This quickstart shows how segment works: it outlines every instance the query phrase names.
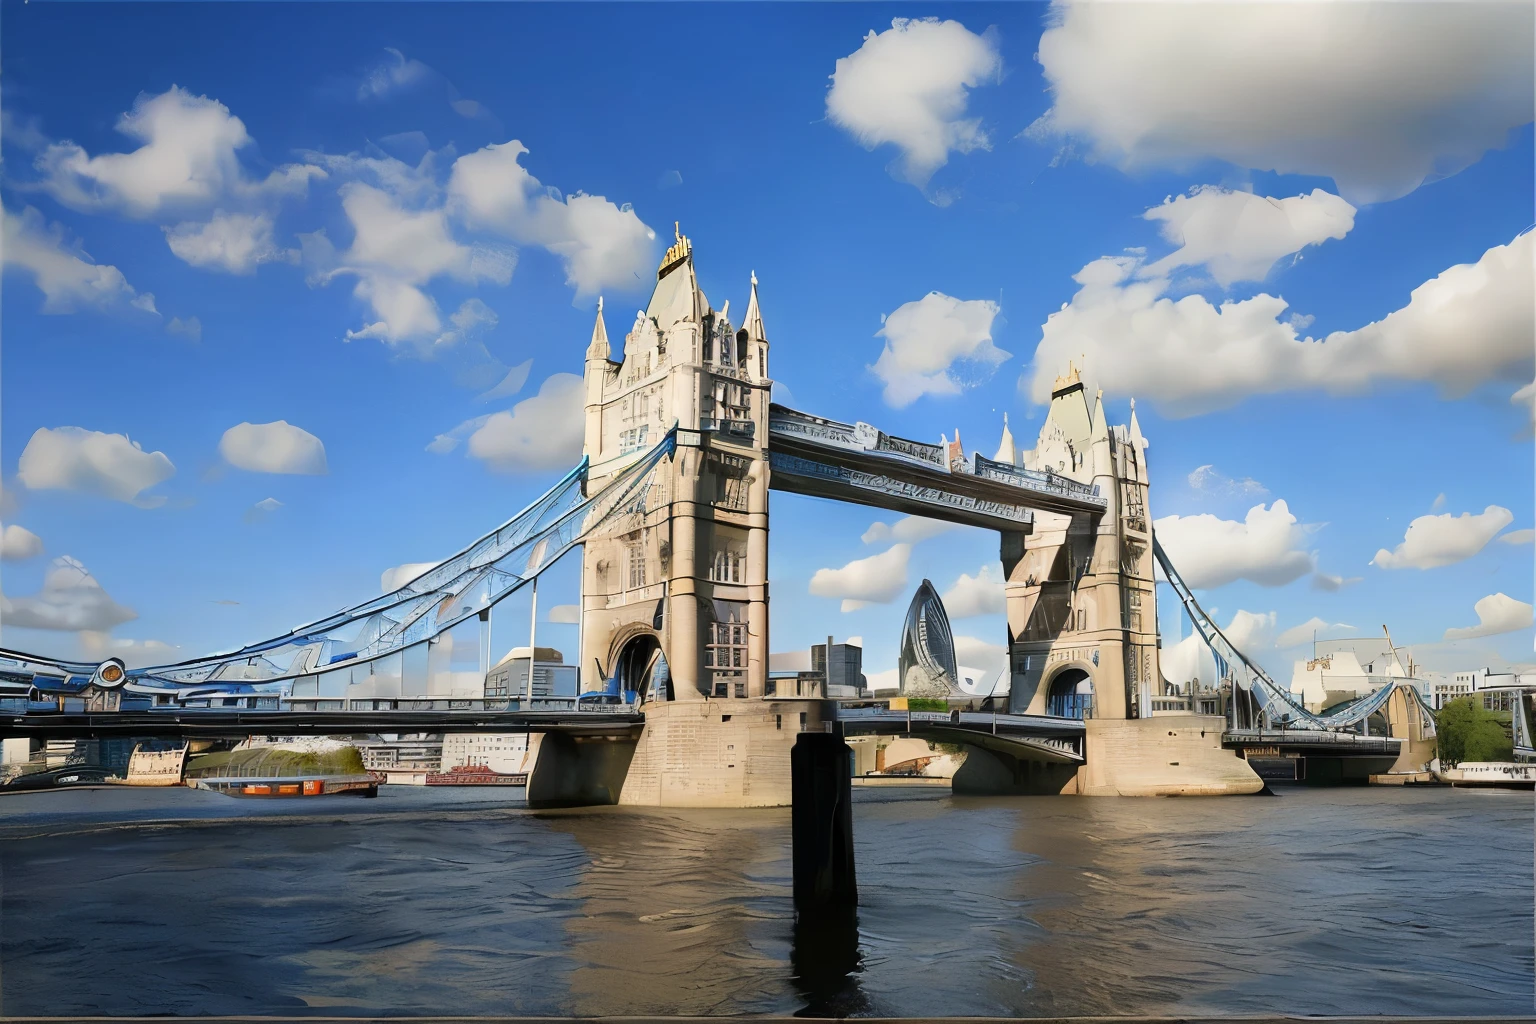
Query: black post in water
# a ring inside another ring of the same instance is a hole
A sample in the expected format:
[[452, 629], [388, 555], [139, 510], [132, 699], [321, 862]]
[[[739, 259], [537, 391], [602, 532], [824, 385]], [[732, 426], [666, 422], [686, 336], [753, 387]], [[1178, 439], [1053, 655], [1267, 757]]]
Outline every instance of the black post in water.
[[791, 752], [792, 784], [792, 851], [794, 903], [798, 912], [815, 912], [857, 906], [857, 895], [852, 830], [850, 749], [840, 736], [828, 733], [800, 733]]

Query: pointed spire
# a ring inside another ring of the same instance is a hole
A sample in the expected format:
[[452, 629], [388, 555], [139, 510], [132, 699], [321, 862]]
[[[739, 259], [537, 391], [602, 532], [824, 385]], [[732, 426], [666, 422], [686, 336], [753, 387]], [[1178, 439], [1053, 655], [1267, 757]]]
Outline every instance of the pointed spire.
[[993, 461], [1006, 463], [1012, 465], [1017, 463], [1017, 451], [1014, 439], [1009, 427], [1007, 412], [1003, 413], [1003, 427], [999, 447]]
[[1145, 448], [1147, 444], [1140, 428], [1136, 413], [1134, 397], [1130, 403], [1130, 412], [1129, 430], [1132, 442], [1139, 451]]
[[1103, 401], [1103, 390], [1098, 390], [1090, 424], [1092, 441], [1108, 440], [1110, 433]]
[[742, 326], [747, 330], [749, 340], [766, 341], [766, 336], [760, 312], [757, 288], [758, 282], [754, 270], [750, 276], [751, 286], [749, 301]]
[[599, 296], [594, 326], [586, 357], [588, 359], [608, 359], [611, 351], [603, 315], [603, 299]]

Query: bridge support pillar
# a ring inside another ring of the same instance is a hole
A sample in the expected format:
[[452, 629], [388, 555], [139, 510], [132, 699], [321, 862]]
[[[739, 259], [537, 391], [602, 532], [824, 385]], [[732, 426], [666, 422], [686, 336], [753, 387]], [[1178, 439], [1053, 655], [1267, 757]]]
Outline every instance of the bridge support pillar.
[[541, 737], [536, 762], [527, 780], [526, 798], [528, 805], [535, 808], [571, 807], [615, 804], [619, 802], [636, 744], [634, 738], [572, 736], [560, 733], [546, 733]]
[[839, 735], [828, 733], [800, 733], [791, 751], [792, 797], [792, 858], [794, 902], [799, 913], [819, 913], [856, 906], [857, 898], [851, 812], [851, 750]]
[[1246, 761], [1221, 746], [1225, 721], [1219, 716], [1180, 714], [1128, 720], [1092, 719], [1086, 722], [1086, 763], [1079, 773], [1079, 792], [1092, 796], [1160, 796], [1239, 795], [1260, 792], [1265, 784]]
[[953, 777], [951, 790], [957, 795], [1072, 795], [1077, 793], [1079, 766], [1072, 764], [1049, 763], [1019, 758], [1002, 752], [967, 746], [965, 761]]

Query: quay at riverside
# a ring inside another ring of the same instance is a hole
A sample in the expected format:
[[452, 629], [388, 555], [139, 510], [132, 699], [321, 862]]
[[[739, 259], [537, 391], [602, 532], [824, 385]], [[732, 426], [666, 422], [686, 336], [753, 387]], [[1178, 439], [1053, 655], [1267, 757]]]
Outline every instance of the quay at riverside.
[[[800, 733], [889, 731], [963, 744], [971, 751], [954, 782], [957, 791], [1099, 795], [1242, 794], [1263, 788], [1244, 751], [1349, 759], [1362, 771], [1417, 768], [1432, 755], [1433, 721], [1416, 689], [1392, 684], [1327, 713], [1308, 711], [1230, 643], [1185, 586], [1153, 535], [1144, 437], [1132, 405], [1128, 425], [1109, 424], [1101, 394], [1090, 396], [1075, 367], [1057, 380], [1034, 448], [1019, 451], [1006, 425], [997, 457], [966, 456], [958, 439], [933, 444], [772, 404], [768, 337], [754, 277], [740, 325], [709, 303], [697, 281], [690, 241], [679, 233], [658, 269], [655, 290], [624, 336], [622, 358], [615, 359], [600, 304], [584, 359], [584, 459], [527, 509], [398, 589], [265, 642], [183, 663], [130, 670], [115, 660], [88, 666], [20, 652], [0, 652], [0, 734], [7, 736], [221, 736], [374, 732], [529, 731], [544, 735], [528, 787], [531, 803], [738, 807], [791, 802], [791, 749]], [[997, 531], [1005, 584], [1009, 689], [1005, 698], [917, 712], [875, 703], [841, 709], [818, 693], [778, 693], [769, 681], [769, 496], [772, 489], [849, 502]], [[579, 668], [583, 693], [563, 698], [525, 693], [487, 697], [490, 623], [500, 601], [528, 586], [573, 547], [581, 547]], [[1173, 693], [1160, 669], [1154, 564], [1159, 564], [1217, 663], [1221, 678], [1205, 692]], [[463, 689], [465, 650], [478, 650], [480, 693]], [[1366, 736], [1373, 715], [1389, 727]]]

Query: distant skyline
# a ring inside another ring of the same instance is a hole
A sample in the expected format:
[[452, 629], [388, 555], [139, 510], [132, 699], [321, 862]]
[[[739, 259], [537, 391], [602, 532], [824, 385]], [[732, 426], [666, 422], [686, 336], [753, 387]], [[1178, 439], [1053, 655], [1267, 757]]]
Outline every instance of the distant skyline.
[[[756, 272], [778, 399], [801, 409], [994, 455], [1005, 416], [1020, 447], [1033, 447], [1052, 380], [1075, 360], [1118, 424], [1135, 408], [1147, 438], [1154, 528], [1207, 609], [1283, 681], [1316, 636], [1391, 634], [1432, 671], [1533, 664], [1533, 252], [1532, 7], [1514, 3], [1285, 5], [928, 5], [3, 5], [3, 238], [0, 643], [46, 655], [169, 662], [258, 640], [357, 601], [455, 551], [545, 490], [581, 456], [581, 362], [600, 295], [617, 345], [679, 222], [711, 302], [743, 309]], [[924, 577], [945, 597], [960, 662], [991, 680], [1006, 644], [996, 535], [775, 493], [771, 591], [774, 652], [857, 636], [871, 678], [894, 681], [901, 618]], [[574, 650], [575, 559], [540, 594], [539, 644]], [[1159, 588], [1166, 663], [1189, 658], [1171, 590]], [[526, 642], [526, 596], [497, 616], [497, 652]]]

